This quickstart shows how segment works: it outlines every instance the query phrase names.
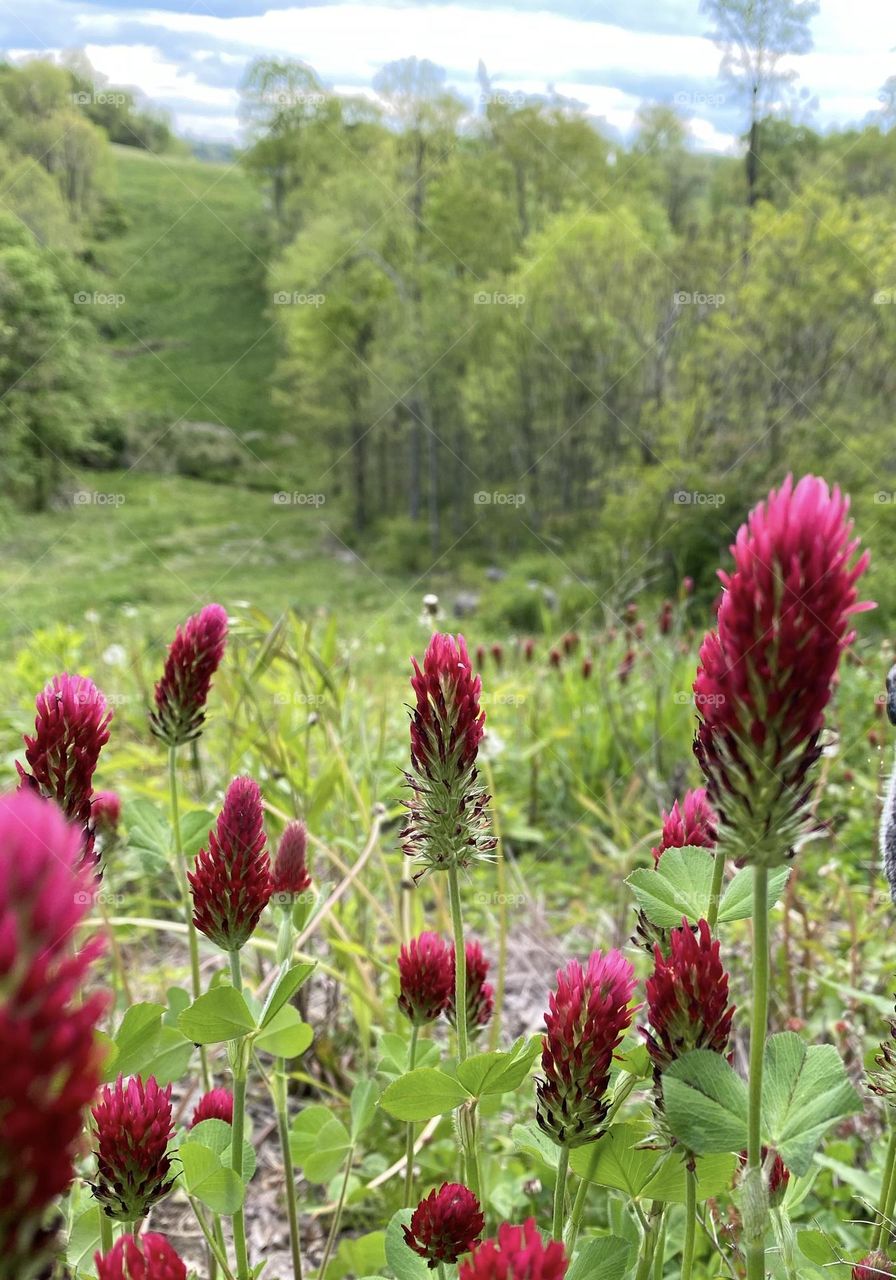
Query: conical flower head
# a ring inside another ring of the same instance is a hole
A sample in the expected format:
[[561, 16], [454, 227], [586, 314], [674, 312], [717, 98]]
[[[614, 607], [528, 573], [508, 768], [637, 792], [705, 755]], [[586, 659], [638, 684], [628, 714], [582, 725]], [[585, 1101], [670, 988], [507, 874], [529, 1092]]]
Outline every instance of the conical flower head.
[[212, 679], [222, 660], [227, 640], [227, 613], [220, 604], [209, 604], [177, 629], [166, 659], [162, 677], [156, 685], [154, 696], [155, 707], [150, 713], [150, 725], [153, 733], [170, 747], [175, 747], [199, 737], [204, 724], [206, 703]]
[[563, 1242], [552, 1240], [545, 1244], [537, 1228], [534, 1218], [530, 1218], [521, 1226], [504, 1223], [499, 1227], [496, 1239], [486, 1240], [474, 1250], [472, 1257], [460, 1265], [459, 1280], [562, 1280], [567, 1271], [568, 1262]]
[[121, 819], [121, 799], [117, 792], [106, 790], [93, 793], [91, 812], [94, 829], [99, 833], [107, 838], [113, 836], [117, 830]]
[[820, 755], [819, 737], [841, 654], [853, 638], [851, 615], [872, 606], [858, 602], [857, 584], [868, 565], [867, 552], [855, 559], [859, 539], [853, 539], [847, 499], [816, 476], [805, 476], [794, 486], [790, 477], [750, 514], [733, 544], [734, 571], [720, 574], [724, 589], [715, 630], [704, 638], [694, 690], [699, 723], [694, 748], [706, 778], [709, 798], [720, 819], [720, 834], [727, 851], [744, 863], [774, 865], [787, 858], [808, 829], [813, 766]]
[[398, 960], [400, 991], [398, 1002], [401, 1012], [416, 1026], [424, 1025], [437, 1019], [446, 1009], [454, 991], [454, 977], [453, 954], [448, 945], [434, 932], [424, 932], [401, 947]]
[[231, 1091], [223, 1087], [218, 1087], [209, 1091], [202, 1096], [194, 1109], [189, 1128], [193, 1128], [198, 1124], [209, 1119], [217, 1119], [232, 1125], [233, 1119], [234, 1098]]
[[63, 812], [82, 832], [85, 862], [94, 863], [94, 825], [92, 813], [93, 777], [102, 747], [108, 742], [112, 715], [104, 696], [91, 680], [82, 676], [63, 673], [54, 677], [36, 698], [35, 736], [24, 735], [26, 761], [29, 771], [17, 762], [22, 787], [34, 789], [46, 798], [56, 801]]
[[98, 1252], [95, 1256], [98, 1280], [187, 1280], [187, 1270], [185, 1264], [165, 1237], [156, 1233], [144, 1232], [137, 1239], [128, 1234], [119, 1238], [109, 1252], [102, 1257]]
[[896, 1266], [882, 1250], [874, 1250], [852, 1267], [852, 1280], [888, 1280], [896, 1274]]
[[707, 793], [703, 787], [687, 791], [681, 804], [676, 799], [670, 812], [662, 811], [662, 830], [659, 844], [652, 849], [654, 860], [657, 865], [664, 852], [670, 848], [699, 847], [711, 849], [715, 847], [717, 836], [715, 815], [707, 799]]
[[409, 821], [402, 833], [404, 852], [424, 864], [424, 871], [467, 865], [472, 858], [490, 853], [497, 843], [489, 833], [488, 796], [479, 785], [475, 763], [484, 731], [485, 714], [480, 708], [481, 680], [473, 674], [463, 636], [434, 634], [421, 667], [413, 660], [414, 675], [411, 682], [417, 701], [411, 712], [411, 772], [405, 775], [414, 797], [408, 802]]
[[878, 1068], [877, 1072], [869, 1072], [868, 1079], [870, 1089], [876, 1094], [887, 1099], [890, 1107], [896, 1107], [896, 1018], [888, 1019], [888, 1035], [880, 1044], [880, 1053], [874, 1058]]
[[592, 1141], [600, 1135], [609, 1105], [606, 1097], [613, 1054], [630, 1024], [635, 1010], [629, 1006], [636, 983], [632, 966], [619, 951], [593, 952], [585, 968], [576, 960], [557, 973], [557, 989], [550, 997], [550, 1007], [545, 1016], [547, 1032], [543, 1039], [542, 1066], [543, 1078], [537, 1081], [537, 1119], [540, 1126], [559, 1146], [575, 1147]]
[[654, 1070], [657, 1104], [662, 1105], [661, 1077], [663, 1072], [686, 1053], [696, 1049], [706, 1049], [723, 1055], [727, 1050], [734, 1008], [728, 1004], [729, 981], [720, 958], [719, 942], [712, 939], [708, 923], [700, 919], [695, 933], [684, 919], [681, 927], [672, 930], [669, 939], [669, 955], [664, 955], [658, 945], [655, 949], [655, 970], [646, 983], [647, 1006], [649, 1026], [642, 1029]]
[[[474, 1039], [490, 1021], [494, 1007], [494, 988], [486, 980], [491, 965], [477, 940], [470, 940], [465, 943], [466, 975], [467, 1029], [469, 1038]], [[456, 1026], [455, 984], [456, 980], [456, 954], [453, 946], [449, 951], [450, 974], [450, 991], [445, 1011], [451, 1026]]]
[[312, 883], [307, 866], [307, 828], [303, 822], [295, 820], [288, 823], [281, 835], [272, 869], [272, 900], [279, 905], [291, 906], [297, 896], [306, 892]]
[[171, 1085], [161, 1089], [154, 1076], [144, 1082], [138, 1075], [126, 1081], [120, 1075], [115, 1084], [106, 1086], [92, 1112], [96, 1128], [97, 1174], [92, 1191], [109, 1216], [120, 1221], [140, 1220], [156, 1202], [165, 1196], [173, 1184], [174, 1175], [167, 1152], [168, 1144], [174, 1132], [171, 1104]]
[[93, 1097], [101, 1079], [101, 1054], [94, 1032], [107, 1003], [104, 995], [86, 995], [83, 988], [103, 944], [99, 938], [75, 951], [74, 932], [92, 904], [95, 882], [91, 869], [81, 866], [81, 833], [67, 822], [56, 805], [27, 790], [0, 798], [0, 1150], [0, 1276], [7, 1280], [28, 1280], [42, 1263], [46, 1241], [45, 1208], [68, 1188], [74, 1174], [73, 1157], [83, 1126], [83, 1110]]
[[403, 1228], [405, 1242], [415, 1253], [426, 1259], [430, 1268], [434, 1269], [441, 1263], [453, 1264], [464, 1254], [470, 1251], [478, 1240], [484, 1227], [484, 1220], [477, 1197], [464, 1184], [446, 1183], [439, 1189], [433, 1191], [419, 1203], [411, 1218], [410, 1226]]
[[193, 872], [188, 873], [194, 908], [193, 920], [197, 929], [226, 952], [240, 950], [252, 935], [271, 894], [271, 873], [263, 822], [262, 798], [257, 783], [249, 777], [239, 777], [230, 784], [215, 829], [209, 833], [209, 846], [198, 854]]

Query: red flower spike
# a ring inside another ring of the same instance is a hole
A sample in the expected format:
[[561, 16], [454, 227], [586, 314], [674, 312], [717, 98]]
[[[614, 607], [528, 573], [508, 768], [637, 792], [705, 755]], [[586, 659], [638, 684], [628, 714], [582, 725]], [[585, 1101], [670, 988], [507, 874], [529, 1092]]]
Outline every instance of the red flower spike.
[[150, 713], [150, 727], [155, 735], [170, 747], [177, 747], [196, 738], [201, 734], [205, 717], [205, 707], [212, 679], [222, 660], [227, 640], [227, 613], [219, 604], [210, 604], [188, 619], [177, 631], [168, 652], [162, 676], [155, 688], [154, 698], [155, 708]]
[[434, 1190], [419, 1203], [411, 1218], [410, 1226], [403, 1228], [405, 1242], [415, 1253], [426, 1259], [430, 1268], [434, 1269], [441, 1263], [453, 1264], [476, 1244], [484, 1227], [484, 1220], [477, 1197], [463, 1184], [445, 1183], [438, 1191]]
[[198, 1124], [209, 1119], [218, 1119], [232, 1125], [234, 1101], [231, 1091], [223, 1087], [217, 1087], [204, 1094], [199, 1100], [194, 1110], [189, 1126], [190, 1130]]
[[821, 752], [819, 737], [841, 654], [852, 642], [851, 615], [873, 606], [858, 602], [857, 583], [869, 563], [867, 552], [854, 560], [859, 545], [847, 516], [848, 500], [818, 477], [805, 476], [794, 486], [791, 476], [752, 511], [733, 544], [734, 571], [719, 574], [724, 587], [715, 630], [707, 634], [702, 644], [694, 692], [699, 722], [694, 749], [707, 780], [709, 798], [720, 819], [720, 832], [728, 851], [742, 863], [774, 866], [792, 855], [795, 846], [808, 832], [813, 767]]
[[432, 1022], [445, 1011], [454, 992], [455, 975], [452, 950], [436, 933], [424, 932], [401, 947], [398, 960], [400, 991], [398, 1002], [401, 1012], [414, 1024], [418, 1026]]
[[18, 761], [16, 766], [21, 780], [21, 788], [32, 788], [45, 798], [56, 801], [69, 820], [82, 830], [84, 862], [94, 865], [96, 861], [94, 846], [94, 825], [92, 819], [93, 777], [102, 747], [108, 742], [112, 713], [99, 689], [85, 676], [63, 674], [55, 676], [36, 699], [35, 735], [24, 735], [26, 760], [30, 773]]
[[185, 1264], [165, 1237], [157, 1233], [145, 1232], [137, 1239], [131, 1235], [124, 1235], [117, 1240], [112, 1248], [105, 1256], [95, 1255], [98, 1280], [187, 1280], [187, 1270]]
[[120, 1075], [114, 1085], [106, 1086], [92, 1112], [96, 1126], [97, 1176], [92, 1191], [109, 1217], [122, 1221], [140, 1220], [153, 1205], [167, 1194], [174, 1182], [174, 1174], [166, 1151], [174, 1130], [171, 1105], [171, 1085], [161, 1089], [153, 1076], [145, 1082], [137, 1075], [126, 1082]]
[[101, 834], [108, 836], [114, 835], [119, 825], [121, 817], [121, 799], [115, 791], [107, 791], [94, 792], [91, 807], [91, 811], [94, 829]]
[[887, 1280], [896, 1274], [896, 1268], [885, 1252], [875, 1249], [852, 1267], [852, 1280]]
[[10, 1278], [33, 1274], [51, 1241], [45, 1227], [45, 1208], [68, 1188], [74, 1175], [73, 1156], [83, 1129], [83, 1112], [101, 1081], [101, 1057], [94, 1031], [107, 1003], [104, 995], [84, 995], [84, 985], [103, 944], [99, 937], [74, 950], [75, 929], [90, 909], [95, 890], [93, 871], [82, 865], [81, 833], [67, 822], [56, 805], [27, 790], [0, 797], [0, 1078], [0, 1266]]
[[562, 1280], [567, 1271], [568, 1262], [564, 1246], [561, 1242], [552, 1240], [545, 1244], [538, 1232], [534, 1218], [529, 1218], [522, 1227], [504, 1223], [499, 1227], [496, 1239], [486, 1240], [474, 1250], [472, 1257], [461, 1264], [459, 1271], [459, 1280]]
[[425, 864], [417, 879], [427, 871], [467, 866], [472, 858], [489, 855], [497, 843], [489, 833], [488, 796], [479, 784], [475, 763], [484, 731], [485, 713], [480, 709], [481, 680], [473, 675], [464, 639], [436, 633], [432, 637], [421, 668], [413, 659], [414, 675], [411, 682], [416, 698], [410, 725], [412, 772], [405, 775], [414, 797], [408, 802], [409, 820], [401, 835], [405, 853]]
[[240, 950], [252, 935], [270, 898], [272, 887], [270, 864], [263, 824], [262, 797], [257, 783], [249, 777], [238, 777], [230, 783], [215, 829], [210, 832], [208, 849], [199, 850], [194, 871], [188, 873], [194, 908], [193, 918], [196, 928], [224, 951]]
[[700, 919], [696, 934], [684, 919], [681, 927], [672, 930], [669, 937], [669, 955], [664, 955], [658, 946], [654, 947], [655, 969], [646, 986], [649, 1027], [641, 1027], [653, 1065], [657, 1103], [662, 1106], [661, 1075], [680, 1057], [693, 1049], [706, 1049], [723, 1055], [727, 1050], [734, 1008], [728, 1004], [729, 980], [720, 960], [719, 942], [712, 939], [708, 923]]
[[287, 824], [280, 838], [272, 869], [272, 898], [278, 905], [291, 906], [296, 897], [306, 892], [312, 883], [307, 866], [307, 829], [303, 821], [294, 820]]
[[662, 811], [662, 831], [659, 844], [652, 849], [655, 865], [659, 863], [663, 853], [670, 848], [680, 848], [691, 846], [713, 849], [717, 839], [716, 818], [708, 802], [706, 789], [698, 788], [687, 792], [681, 805], [675, 801], [670, 812]]
[[[494, 989], [486, 980], [491, 965], [485, 956], [479, 943], [472, 940], [465, 943], [466, 974], [467, 1027], [469, 1038], [474, 1039], [490, 1021], [494, 1007]], [[455, 985], [456, 977], [455, 951], [452, 946], [449, 951], [450, 977], [450, 990], [445, 1012], [451, 1025], [456, 1027]]]
[[557, 991], [550, 996], [550, 1007], [545, 1016], [547, 1032], [543, 1038], [542, 1079], [537, 1080], [537, 1118], [540, 1128], [559, 1145], [573, 1148], [598, 1138], [609, 1108], [607, 1093], [612, 1057], [636, 1011], [629, 1006], [636, 983], [632, 966], [616, 949], [605, 955], [598, 951], [592, 952], [586, 969], [575, 960], [557, 974]]

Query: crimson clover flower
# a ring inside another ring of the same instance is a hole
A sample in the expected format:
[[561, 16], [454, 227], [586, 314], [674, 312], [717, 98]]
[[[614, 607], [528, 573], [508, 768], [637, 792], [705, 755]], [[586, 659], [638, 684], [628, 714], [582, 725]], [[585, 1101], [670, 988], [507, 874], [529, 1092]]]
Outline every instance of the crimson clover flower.
[[76, 950], [73, 941], [76, 928], [88, 911], [96, 889], [92, 870], [82, 864], [81, 833], [67, 822], [58, 807], [30, 790], [0, 797], [0, 1117], [0, 1273], [25, 1280], [43, 1263], [51, 1234], [44, 1229], [46, 1207], [68, 1188], [74, 1175], [73, 1157], [83, 1126], [83, 1110], [93, 1097], [100, 1082], [102, 1055], [94, 1035], [107, 1001], [102, 994], [85, 994], [84, 987], [103, 944], [98, 937]]
[[202, 849], [197, 856], [194, 870], [188, 874], [194, 909], [193, 918], [196, 928], [224, 951], [239, 951], [252, 935], [271, 894], [271, 873], [263, 822], [262, 797], [257, 783], [249, 777], [237, 777], [229, 785], [215, 829], [209, 833], [208, 850]]
[[419, 1026], [432, 1022], [445, 1012], [454, 993], [455, 976], [452, 949], [434, 932], [424, 932], [401, 947], [398, 960], [400, 991], [398, 1002], [401, 1012], [415, 1025]]
[[542, 1064], [543, 1078], [537, 1080], [537, 1121], [542, 1130], [560, 1146], [577, 1147], [598, 1138], [610, 1105], [606, 1097], [613, 1054], [631, 1022], [635, 1010], [629, 1006], [636, 982], [632, 966], [616, 949], [607, 953], [593, 952], [585, 969], [576, 959], [557, 974], [557, 989], [550, 997], [550, 1007], [545, 1017], [547, 1031], [543, 1038]]
[[879, 1044], [880, 1052], [874, 1059], [879, 1071], [869, 1072], [868, 1079], [870, 1089], [876, 1094], [887, 1099], [890, 1106], [896, 1106], [896, 1017], [887, 1020], [889, 1035]]
[[893, 1263], [889, 1258], [887, 1254], [880, 1250], [874, 1250], [853, 1266], [851, 1275], [853, 1280], [887, 1280], [896, 1274]]
[[472, 858], [486, 856], [496, 847], [496, 841], [489, 833], [488, 796], [479, 784], [475, 763], [484, 731], [485, 713], [480, 709], [481, 679], [473, 674], [464, 638], [436, 633], [432, 637], [421, 668], [413, 658], [414, 675], [411, 682], [416, 698], [410, 725], [412, 771], [405, 775], [413, 797], [407, 804], [409, 819], [401, 835], [405, 854], [423, 863], [423, 871], [467, 866]]
[[154, 1204], [168, 1193], [175, 1180], [167, 1150], [174, 1131], [171, 1104], [171, 1084], [162, 1089], [152, 1075], [145, 1082], [137, 1075], [126, 1081], [120, 1075], [115, 1084], [104, 1087], [100, 1100], [92, 1109], [96, 1127], [97, 1171], [93, 1192], [109, 1217], [122, 1221], [140, 1220]]
[[204, 1094], [199, 1100], [195, 1108], [189, 1126], [190, 1130], [201, 1122], [210, 1119], [219, 1119], [229, 1124], [233, 1122], [234, 1097], [231, 1091], [223, 1087], [216, 1087]]
[[662, 830], [659, 844], [652, 849], [655, 865], [659, 863], [664, 852], [670, 848], [698, 847], [713, 849], [717, 841], [716, 818], [708, 802], [706, 791], [703, 787], [687, 791], [681, 804], [676, 799], [670, 812], [662, 811]]
[[281, 835], [272, 868], [272, 899], [281, 905], [291, 906], [296, 897], [307, 891], [311, 884], [311, 878], [307, 866], [307, 828], [303, 822], [295, 820], [288, 823]]
[[[778, 1208], [784, 1199], [790, 1178], [790, 1172], [779, 1153], [764, 1145], [761, 1148], [761, 1160], [762, 1166], [766, 1173], [768, 1184], [768, 1199], [770, 1208]], [[748, 1154], [746, 1149], [739, 1154], [738, 1160], [740, 1173], [747, 1168], [748, 1162]]]
[[[491, 965], [477, 940], [470, 940], [465, 943], [466, 973], [466, 993], [467, 1015], [466, 1023], [470, 1039], [474, 1038], [490, 1021], [494, 1007], [494, 989], [486, 980]], [[449, 952], [450, 976], [450, 992], [445, 1011], [451, 1025], [456, 1026], [455, 982], [456, 978], [456, 953], [452, 946]]]
[[700, 919], [695, 933], [684, 918], [681, 927], [672, 930], [669, 936], [669, 955], [664, 955], [659, 946], [655, 946], [655, 966], [653, 974], [646, 982], [647, 1007], [649, 1026], [641, 1028], [653, 1066], [657, 1106], [662, 1107], [662, 1073], [687, 1052], [703, 1048], [723, 1055], [727, 1051], [734, 1008], [728, 1004], [729, 981], [720, 958], [719, 941], [712, 939], [708, 923]]
[[46, 798], [56, 801], [65, 814], [82, 832], [84, 861], [93, 865], [96, 860], [94, 850], [94, 824], [92, 816], [93, 777], [102, 747], [109, 741], [109, 726], [112, 716], [104, 696], [91, 680], [83, 676], [63, 673], [55, 676], [36, 698], [35, 736], [24, 735], [26, 761], [30, 772], [16, 762], [22, 788], [32, 788]]
[[693, 688], [699, 720], [694, 749], [707, 780], [708, 797], [719, 817], [721, 835], [728, 850], [743, 863], [774, 866], [792, 855], [795, 846], [808, 832], [813, 767], [821, 752], [820, 735], [840, 657], [853, 638], [851, 615], [873, 606], [858, 601], [857, 582], [869, 564], [867, 552], [854, 559], [859, 543], [847, 518], [848, 500], [818, 477], [804, 476], [795, 486], [790, 477], [751, 512], [733, 544], [734, 571], [720, 574], [724, 589], [717, 617], [717, 629], [705, 635]]
[[446, 1183], [420, 1201], [412, 1216], [410, 1225], [403, 1228], [405, 1243], [416, 1253], [427, 1260], [429, 1268], [435, 1269], [440, 1263], [454, 1264], [464, 1254], [470, 1251], [478, 1240], [484, 1227], [484, 1218], [477, 1198], [465, 1185], [453, 1183]]
[[209, 604], [179, 627], [169, 648], [162, 676], [155, 687], [154, 696], [155, 707], [150, 713], [150, 727], [155, 735], [170, 747], [177, 747], [198, 737], [202, 731], [205, 717], [205, 707], [212, 679], [222, 660], [227, 640], [227, 613], [220, 604]]
[[109, 790], [95, 792], [92, 799], [91, 812], [94, 829], [105, 836], [113, 836], [117, 830], [121, 817], [121, 798], [116, 792]]
[[461, 1264], [459, 1271], [459, 1280], [563, 1280], [567, 1270], [568, 1262], [563, 1242], [553, 1240], [544, 1243], [533, 1218], [529, 1218], [521, 1227], [504, 1222], [498, 1229], [497, 1238], [484, 1241], [473, 1252], [472, 1257]]
[[99, 1253], [95, 1254], [98, 1280], [187, 1280], [187, 1270], [185, 1264], [165, 1237], [157, 1233], [145, 1232], [138, 1239], [128, 1233], [120, 1237], [109, 1252], [103, 1256]]

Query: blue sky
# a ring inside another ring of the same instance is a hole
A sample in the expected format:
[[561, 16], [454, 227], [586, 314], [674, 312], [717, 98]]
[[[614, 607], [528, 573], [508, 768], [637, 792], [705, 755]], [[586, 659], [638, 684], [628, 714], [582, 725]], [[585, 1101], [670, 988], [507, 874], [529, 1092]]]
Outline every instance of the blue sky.
[[[326, 83], [339, 91], [370, 93], [375, 72], [387, 61], [416, 54], [445, 66], [449, 82], [474, 111], [479, 94], [475, 71], [481, 58], [496, 85], [511, 92], [543, 93], [549, 85], [585, 104], [589, 113], [625, 136], [640, 102], [646, 99], [675, 103], [689, 116], [693, 146], [720, 151], [732, 149], [741, 126], [741, 106], [718, 76], [719, 52], [706, 36], [707, 23], [696, 0], [516, 0], [512, 5], [494, 0], [455, 0], [417, 4], [408, 0], [319, 0], [274, 4], [267, 0], [97, 0], [41, 0], [36, 6], [6, 6], [0, 21], [0, 42], [13, 58], [83, 47], [96, 68], [112, 82], [134, 87], [170, 110], [179, 130], [200, 138], [239, 141], [238, 87], [248, 61], [263, 54], [291, 55], [310, 63]], [[799, 77], [798, 115], [817, 128], [859, 123], [880, 110], [880, 85], [896, 71], [896, 3], [892, 0], [823, 0], [813, 24], [814, 50], [791, 62]]]

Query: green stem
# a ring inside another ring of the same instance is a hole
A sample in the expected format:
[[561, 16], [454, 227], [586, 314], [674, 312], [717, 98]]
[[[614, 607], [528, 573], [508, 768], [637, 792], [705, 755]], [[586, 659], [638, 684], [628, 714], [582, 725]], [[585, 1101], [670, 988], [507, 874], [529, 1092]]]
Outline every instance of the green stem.
[[554, 1195], [552, 1236], [555, 1241], [563, 1241], [565, 1214], [566, 1191], [569, 1163], [569, 1148], [565, 1145], [560, 1147]]
[[[413, 1122], [408, 1122], [406, 1140], [406, 1161], [404, 1195], [404, 1202], [407, 1207], [411, 1206], [413, 1198], [414, 1178], [414, 1149], [415, 1127]], [[415, 1023], [411, 1031], [411, 1038], [408, 1057], [408, 1070], [413, 1072], [416, 1061], [417, 1045], [419, 1028]]]
[[103, 1255], [108, 1254], [112, 1249], [114, 1244], [112, 1222], [106, 1212], [101, 1207], [100, 1212], [100, 1223], [101, 1247]]
[[[234, 1094], [231, 1166], [242, 1181], [243, 1169], [243, 1152], [247, 1075], [247, 1054], [245, 1041], [241, 1040], [234, 1046], [233, 1089]], [[244, 1208], [240, 1207], [232, 1216], [233, 1237], [238, 1280], [249, 1280], [249, 1266], [246, 1241]], [[229, 956], [233, 986], [238, 991], [243, 991], [239, 951], [230, 951]]]
[[[572, 1209], [567, 1225], [567, 1254], [571, 1256], [577, 1240], [584, 1211], [585, 1202], [599, 1154], [599, 1147], [596, 1141], [592, 1146], [587, 1175], [580, 1179]], [[637, 1081], [637, 1077], [623, 1070], [617, 1079], [612, 1102], [604, 1122], [608, 1129], [612, 1121], [631, 1093]]]
[[318, 1270], [319, 1280], [325, 1280], [327, 1266], [333, 1251], [339, 1228], [346, 1199], [349, 1180], [354, 1159], [355, 1149], [353, 1144], [349, 1149], [346, 1160], [345, 1171], [336, 1208], [327, 1240], [323, 1257]]
[[197, 1201], [192, 1197], [188, 1197], [198, 1224], [212, 1256], [221, 1267], [225, 1280], [233, 1280], [233, 1275], [227, 1259], [219, 1224], [217, 1231], [210, 1231]]
[[295, 1173], [290, 1148], [285, 1059], [277, 1059], [275, 1063], [275, 1073], [274, 1086], [278, 1128], [286, 1183], [286, 1199], [294, 1280], [302, 1280], [302, 1269], [299, 1226], [295, 1181]]
[[[175, 849], [175, 863], [183, 907], [187, 923], [193, 1000], [197, 999], [201, 993], [201, 980], [199, 960], [198, 937], [193, 920], [187, 872], [188, 868], [183, 848], [180, 823], [176, 760], [178, 748], [171, 746], [168, 753], [168, 766], [170, 805]], [[203, 1085], [207, 1093], [211, 1087], [206, 1046], [199, 1047]]]
[[880, 1193], [878, 1215], [871, 1243], [872, 1250], [879, 1249], [886, 1223], [888, 1219], [887, 1208], [894, 1179], [894, 1170], [896, 1170], [896, 1126], [892, 1122], [891, 1117], [890, 1136]]
[[659, 1202], [653, 1202], [647, 1226], [642, 1238], [642, 1245], [635, 1280], [648, 1280], [651, 1275], [659, 1235], [662, 1228], [665, 1205]]
[[763, 1062], [768, 1016], [769, 961], [767, 867], [756, 865], [753, 872], [753, 994], [750, 1041], [747, 1184], [751, 1200], [748, 1207], [752, 1221], [745, 1222], [746, 1232], [747, 1280], [765, 1280], [765, 1232], [767, 1215], [763, 1199], [758, 1193], [761, 1188], [762, 1171], [761, 1140], [761, 1109]]
[[695, 1170], [691, 1166], [694, 1162], [690, 1160], [686, 1171], [685, 1236], [682, 1259], [681, 1280], [691, 1280], [695, 1249], [697, 1217], [697, 1182]]
[[893, 1176], [891, 1178], [883, 1215], [882, 1240], [886, 1240], [888, 1244], [891, 1234], [891, 1225], [893, 1221], [894, 1207], [896, 1207], [896, 1168], [894, 1168]]
[[721, 850], [717, 848], [713, 861], [713, 872], [707, 918], [707, 922], [711, 931], [714, 931], [717, 923], [722, 893], [722, 887], [725, 865], [725, 857]]
[[455, 948], [455, 1014], [459, 1063], [464, 1062], [468, 1055], [468, 1045], [465, 942], [457, 868], [453, 862], [448, 868], [449, 896]]

